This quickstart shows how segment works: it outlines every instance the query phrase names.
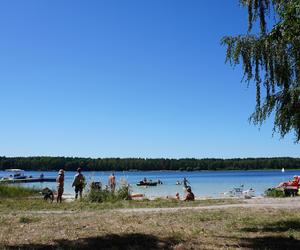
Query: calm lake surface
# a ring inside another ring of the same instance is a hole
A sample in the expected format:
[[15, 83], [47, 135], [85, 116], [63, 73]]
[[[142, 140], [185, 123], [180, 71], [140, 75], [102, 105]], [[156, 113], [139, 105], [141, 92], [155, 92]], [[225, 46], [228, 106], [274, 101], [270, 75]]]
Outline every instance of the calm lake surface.
[[[131, 186], [133, 192], [145, 194], [147, 197], [174, 196], [178, 191], [181, 196], [184, 194], [182, 185], [176, 185], [176, 181], [182, 181], [185, 176], [190, 183], [193, 191], [197, 197], [222, 197], [221, 193], [231, 190], [234, 187], [239, 187], [240, 185], [244, 185], [244, 190], [251, 188], [255, 189], [257, 195], [262, 195], [267, 188], [276, 186], [280, 182], [293, 178], [294, 175], [300, 175], [300, 170], [287, 170], [283, 173], [279, 170], [274, 170], [270, 171], [197, 171], [193, 172], [161, 171], [115, 172], [115, 175], [118, 183], [120, 183], [121, 179], [125, 179]], [[95, 181], [101, 181], [105, 186], [111, 172], [83, 172], [86, 178], [88, 183]], [[155, 187], [138, 187], [134, 185], [145, 177], [154, 181], [160, 180], [164, 183]], [[65, 193], [73, 193], [73, 190], [71, 186], [75, 172], [65, 172]], [[56, 189], [56, 183], [26, 183], [17, 185], [41, 188], [46, 187]], [[42, 172], [45, 177], [57, 177], [57, 172], [26, 171], [25, 175], [30, 175], [34, 177], [39, 177]], [[8, 172], [0, 171], [0, 177], [7, 176]]]

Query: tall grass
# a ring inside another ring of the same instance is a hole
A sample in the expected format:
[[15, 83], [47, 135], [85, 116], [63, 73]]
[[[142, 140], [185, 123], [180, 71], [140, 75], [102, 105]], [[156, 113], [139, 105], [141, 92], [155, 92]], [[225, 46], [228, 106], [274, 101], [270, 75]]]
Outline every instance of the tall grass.
[[11, 198], [26, 197], [38, 194], [39, 192], [39, 190], [31, 188], [28, 188], [17, 186], [5, 184], [0, 184], [0, 198]]
[[114, 202], [122, 200], [127, 200], [131, 199], [129, 186], [125, 185], [127, 186], [121, 186], [120, 188], [113, 192], [106, 190], [98, 189], [100, 190], [92, 189], [90, 190], [88, 194], [87, 199], [90, 202], [100, 202], [98, 203], [107, 202]]

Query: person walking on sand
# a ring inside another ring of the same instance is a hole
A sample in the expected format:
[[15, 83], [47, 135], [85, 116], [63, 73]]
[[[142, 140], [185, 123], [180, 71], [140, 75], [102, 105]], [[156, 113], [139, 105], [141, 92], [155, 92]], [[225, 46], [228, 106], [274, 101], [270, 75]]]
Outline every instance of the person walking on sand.
[[84, 183], [85, 179], [82, 173], [80, 172], [82, 172], [81, 168], [79, 168], [77, 169], [77, 173], [74, 177], [73, 184], [72, 182], [72, 187], [75, 187], [75, 199], [79, 198], [78, 197], [78, 192], [81, 200], [82, 198], [82, 194], [84, 186]]
[[114, 173], [113, 172], [111, 176], [110, 174], [108, 181], [108, 185], [113, 193], [115, 190], [116, 185], [116, 181]]
[[62, 200], [62, 196], [64, 191], [64, 170], [62, 169], [60, 169], [58, 175], [56, 179], [57, 187], [57, 203], [60, 202], [61, 204]]

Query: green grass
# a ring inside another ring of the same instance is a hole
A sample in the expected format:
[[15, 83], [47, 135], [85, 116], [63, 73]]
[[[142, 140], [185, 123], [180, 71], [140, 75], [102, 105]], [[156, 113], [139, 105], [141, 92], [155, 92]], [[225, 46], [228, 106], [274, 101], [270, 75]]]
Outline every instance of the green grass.
[[131, 199], [130, 194], [129, 186], [124, 186], [122, 187], [121, 187], [114, 192], [111, 192], [107, 190], [97, 190], [93, 189], [89, 191], [87, 196], [86, 199], [87, 201], [92, 202], [96, 202], [100, 203], [107, 202], [115, 202], [125, 200], [129, 200]]
[[[229, 209], [218, 209], [203, 211], [199, 210], [191, 211], [185, 210], [166, 213], [122, 213], [106, 211], [100, 213], [96, 211], [83, 212], [74, 214], [60, 213], [49, 215], [49, 213], [41, 213], [37, 216], [33, 214], [20, 212], [1, 214], [0, 221], [10, 223], [2, 223], [0, 229], [0, 249], [7, 247], [9, 249], [182, 249], [300, 249], [300, 214], [291, 209], [276, 209], [266, 208], [262, 209], [250, 208], [231, 208]], [[14, 237], [6, 237], [12, 233]]]
[[271, 188], [273, 189], [269, 189], [265, 191], [265, 195], [268, 197], [272, 197], [274, 198], [278, 197], [282, 198], [280, 197], [285, 197], [285, 195], [283, 189]]
[[4, 184], [0, 184], [0, 198], [19, 198], [31, 196], [36, 195], [38, 194], [40, 190], [30, 188], [26, 188], [18, 186]]
[[104, 202], [100, 203], [90, 202], [85, 199], [81, 201], [65, 202], [58, 204], [54, 201], [53, 203], [45, 202], [41, 197], [34, 198], [10, 198], [0, 199], [0, 211], [4, 213], [10, 212], [23, 211], [35, 211], [39, 210], [50, 211], [54, 210], [77, 211], [87, 211], [106, 210], [126, 208], [152, 208], [175, 207], [187, 207], [226, 204], [242, 203], [242, 201], [234, 199], [225, 199], [203, 200], [199, 200], [192, 202], [188, 202], [173, 200], [169, 200], [159, 199], [151, 201], [146, 199], [144, 200], [122, 200], [110, 202]]

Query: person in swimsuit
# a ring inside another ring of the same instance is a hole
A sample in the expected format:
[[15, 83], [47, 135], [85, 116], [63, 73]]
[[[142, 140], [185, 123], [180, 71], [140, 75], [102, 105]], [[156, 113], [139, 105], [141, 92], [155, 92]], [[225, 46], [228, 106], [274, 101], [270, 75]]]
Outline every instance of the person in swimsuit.
[[62, 200], [62, 196], [64, 191], [64, 170], [62, 169], [60, 169], [58, 175], [56, 179], [57, 187], [57, 203], [60, 202], [61, 204]]
[[195, 199], [195, 197], [190, 187], [189, 188], [188, 186], [187, 191], [184, 201], [194, 201]]
[[116, 185], [116, 181], [114, 173], [113, 172], [111, 176], [110, 174], [108, 181], [108, 185], [113, 193], [115, 190]]

